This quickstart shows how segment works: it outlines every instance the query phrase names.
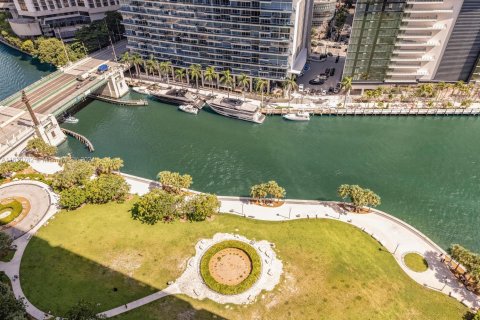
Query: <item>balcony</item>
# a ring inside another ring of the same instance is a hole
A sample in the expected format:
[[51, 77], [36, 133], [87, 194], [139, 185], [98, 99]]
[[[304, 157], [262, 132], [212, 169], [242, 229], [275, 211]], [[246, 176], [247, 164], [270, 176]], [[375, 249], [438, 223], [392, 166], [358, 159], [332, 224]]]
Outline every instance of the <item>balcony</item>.
[[434, 8], [418, 8], [414, 7], [416, 8], [406, 8], [404, 12], [408, 14], [416, 14], [420, 13], [424, 14], [426, 13], [439, 14], [444, 14], [453, 13], [453, 8], [440, 8], [442, 9]]
[[391, 61], [394, 62], [426, 62], [433, 61], [434, 59], [434, 57], [429, 55], [425, 55], [419, 58], [417, 57], [400, 57], [396, 56], [391, 58]]
[[[434, 47], [439, 45], [441, 44], [437, 41], [418, 42], [408, 42], [400, 41], [395, 43], [395, 46], [406, 47]], [[402, 48], [397, 48], [400, 49]]]
[[430, 31], [443, 30], [447, 28], [448, 27], [444, 24], [439, 23], [432, 25], [414, 25], [408, 24], [400, 26], [400, 30], [405, 31]]

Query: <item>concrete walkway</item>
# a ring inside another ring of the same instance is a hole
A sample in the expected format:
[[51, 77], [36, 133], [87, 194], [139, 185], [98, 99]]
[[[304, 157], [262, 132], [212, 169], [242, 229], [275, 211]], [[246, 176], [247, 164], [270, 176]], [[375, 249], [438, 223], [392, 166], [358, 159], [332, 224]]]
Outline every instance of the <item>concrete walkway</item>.
[[[13, 292], [17, 299], [21, 299], [25, 302], [26, 310], [30, 315], [36, 319], [42, 319], [46, 318], [46, 313], [39, 309], [29, 302], [23, 292], [20, 282], [21, 278], [20, 273], [20, 262], [28, 242], [41, 226], [47, 223], [50, 218], [58, 211], [57, 206], [57, 197], [49, 187], [41, 182], [33, 181], [16, 181], [1, 186], [0, 191], [0, 198], [7, 194], [7, 190], [19, 196], [26, 198], [32, 205], [31, 209], [28, 215], [24, 220], [28, 219], [34, 225], [28, 225], [26, 229], [21, 231], [22, 235], [15, 240], [13, 244], [17, 249], [13, 258], [10, 262], [0, 262], [0, 271], [2, 271], [8, 276], [11, 281]], [[13, 228], [20, 227], [18, 225]]]
[[[343, 210], [337, 202], [326, 202], [295, 200], [286, 200], [283, 206], [275, 208], [270, 208], [249, 204], [247, 198], [219, 196], [222, 205], [219, 211], [242, 216], [246, 218], [270, 221], [285, 221], [299, 219], [332, 219], [351, 224], [363, 230], [377, 240], [392, 254], [406, 274], [418, 283], [430, 289], [438, 291], [451, 296], [472, 309], [480, 309], [480, 298], [465, 288], [453, 275], [444, 264], [440, 262], [440, 255], [445, 253], [441, 248], [415, 228], [396, 218], [380, 211], [376, 210], [368, 214], [354, 214]], [[12, 282], [13, 290], [16, 297], [25, 301], [27, 312], [36, 319], [44, 319], [50, 316], [32, 305], [25, 296], [20, 285], [20, 261], [28, 242], [38, 229], [47, 222], [57, 211], [57, 197], [48, 186], [40, 182], [32, 181], [27, 183], [44, 189], [49, 195], [45, 201], [49, 201], [46, 211], [39, 222], [24, 235], [13, 241], [18, 248], [11, 262], [6, 263], [0, 262], [0, 271], [5, 272]], [[102, 313], [108, 317], [112, 317], [159, 299], [168, 295], [182, 293], [178, 285], [174, 284], [165, 289], [153, 294]], [[413, 272], [404, 265], [403, 256], [410, 252], [415, 252], [423, 255], [428, 262], [429, 266], [428, 270], [421, 273]], [[158, 182], [129, 175], [123, 174], [131, 188], [131, 192], [141, 195], [158, 186]], [[7, 184], [4, 186], [27, 184], [26, 180]]]

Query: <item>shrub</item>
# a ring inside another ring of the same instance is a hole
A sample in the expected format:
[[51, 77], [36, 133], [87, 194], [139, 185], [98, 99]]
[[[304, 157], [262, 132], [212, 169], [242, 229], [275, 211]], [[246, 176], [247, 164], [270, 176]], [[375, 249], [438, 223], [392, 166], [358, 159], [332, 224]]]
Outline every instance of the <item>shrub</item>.
[[99, 204], [106, 203], [110, 201], [116, 201], [120, 202], [125, 200], [130, 188], [129, 186], [123, 177], [115, 174], [105, 174], [107, 175], [102, 175], [96, 179], [91, 181], [87, 183], [86, 188], [86, 195], [89, 202]]
[[17, 174], [13, 177], [16, 179], [21, 180], [34, 180], [42, 182], [49, 185], [51, 184], [51, 181], [46, 179], [44, 175], [39, 173], [31, 173], [29, 174]]
[[52, 184], [54, 188], [58, 190], [62, 190], [70, 188], [77, 186], [81, 186], [85, 184], [89, 179], [92, 175], [94, 170], [92, 166], [89, 162], [82, 160], [68, 160], [64, 165], [64, 169], [56, 173], [53, 177]]
[[[260, 257], [255, 248], [244, 242], [235, 240], [228, 240], [216, 244], [210, 247], [204, 254], [200, 263], [200, 273], [206, 285], [211, 289], [219, 293], [227, 295], [232, 295], [242, 293], [254, 285], [260, 276], [262, 265]], [[218, 252], [227, 248], [236, 248], [245, 252], [249, 257], [252, 264], [252, 269], [250, 275], [240, 283], [234, 286], [222, 284], [217, 282], [210, 273], [209, 267], [209, 263], [212, 257]]]
[[15, 161], [13, 162], [2, 162], [0, 165], [0, 176], [6, 177], [12, 173], [15, 172], [21, 171], [29, 167], [29, 163], [22, 161]]
[[5, 204], [4, 205], [0, 204], [0, 212], [4, 211], [6, 209], [12, 212], [11, 213], [11, 214], [4, 218], [0, 219], [0, 225], [4, 225], [9, 223], [19, 216], [23, 210], [23, 206], [22, 205], [19, 201], [15, 200]]
[[36, 157], [44, 158], [46, 157], [50, 157], [56, 154], [57, 150], [56, 146], [52, 146], [43, 141], [43, 139], [39, 137], [37, 137], [28, 141], [26, 148], [26, 150], [27, 154], [31, 154], [35, 156]]
[[220, 203], [218, 199], [215, 195], [209, 194], [199, 194], [192, 197], [185, 205], [185, 209], [184, 211], [188, 220], [193, 221], [204, 221], [206, 218], [218, 213], [220, 207]]
[[68, 210], [73, 210], [79, 207], [86, 202], [87, 198], [87, 196], [85, 190], [79, 187], [75, 187], [67, 189], [66, 189], [60, 192], [60, 206]]
[[28, 319], [26, 314], [25, 307], [23, 300], [17, 300], [15, 296], [9, 286], [9, 285], [0, 282], [0, 319], [5, 319], [26, 320]]
[[119, 158], [112, 158], [107, 157], [103, 158], [92, 158], [91, 162], [96, 171], [97, 175], [104, 174], [109, 174], [113, 172], [114, 171], [116, 171], [121, 170], [119, 169], [123, 167], [123, 160]]
[[177, 194], [181, 192], [181, 189], [188, 189], [192, 182], [192, 177], [187, 174], [181, 175], [177, 172], [163, 171], [158, 173], [157, 177], [162, 186], [163, 189], [168, 192], [177, 193]]
[[69, 320], [96, 320], [106, 318], [102, 315], [97, 315], [95, 304], [81, 300], [69, 309], [65, 315], [65, 318]]
[[183, 197], [181, 196], [168, 193], [160, 189], [155, 189], [150, 192], [142, 196], [134, 205], [132, 209], [132, 218], [141, 222], [152, 225], [160, 221], [169, 222], [175, 220], [180, 214], [180, 208], [182, 207]]
[[0, 232], [0, 256], [2, 256], [7, 251], [10, 249], [13, 239], [7, 234], [3, 232]]

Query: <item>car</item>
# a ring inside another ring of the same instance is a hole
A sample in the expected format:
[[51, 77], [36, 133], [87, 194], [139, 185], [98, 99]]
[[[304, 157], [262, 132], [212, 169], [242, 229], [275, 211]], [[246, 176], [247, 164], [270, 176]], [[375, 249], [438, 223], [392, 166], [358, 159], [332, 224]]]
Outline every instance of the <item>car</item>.
[[306, 63], [303, 69], [304, 72], [310, 70], [310, 65], [307, 63]]
[[329, 93], [333, 93], [334, 91], [334, 87], [329, 87], [328, 91]]
[[321, 75], [319, 75], [315, 78], [322, 80], [327, 80], [328, 76], [323, 74]]
[[326, 95], [327, 93], [328, 92], [324, 89], [321, 90], [321, 95]]
[[340, 90], [342, 86], [343, 85], [339, 82], [338, 82], [335, 87], [336, 88]]
[[327, 55], [331, 57], [332, 55], [333, 57], [333, 53], [332, 52], [328, 52]]
[[298, 86], [299, 91], [302, 92], [304, 91], [304, 86], [305, 85], [301, 84]]
[[334, 88], [333, 93], [335, 94], [339, 93], [339, 89], [338, 88]]
[[338, 63], [339, 62], [339, 58], [340, 58], [338, 54], [335, 61], [335, 63]]
[[327, 68], [324, 73], [326, 75], [328, 75], [330, 72], [330, 68]]
[[335, 68], [332, 68], [330, 71], [330, 76], [334, 76], [335, 72]]
[[77, 84], [76, 89], [80, 89], [83, 85], [84, 84], [81, 83]]
[[89, 79], [89, 81], [93, 81], [97, 78], [95, 76], [91, 76]]
[[325, 83], [325, 81], [321, 79], [317, 78], [313, 79], [312, 78], [309, 82], [310, 85], [321, 85]]

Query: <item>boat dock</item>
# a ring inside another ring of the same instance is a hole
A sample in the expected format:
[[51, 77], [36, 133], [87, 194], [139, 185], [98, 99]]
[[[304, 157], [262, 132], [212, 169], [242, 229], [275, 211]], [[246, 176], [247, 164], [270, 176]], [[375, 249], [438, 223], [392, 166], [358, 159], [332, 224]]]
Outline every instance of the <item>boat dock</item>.
[[137, 100], [122, 100], [108, 97], [100, 95], [94, 94], [90, 94], [89, 97], [93, 99], [119, 105], [128, 106], [146, 106], [148, 105], [148, 101], [143, 99]]
[[71, 136], [76, 139], [83, 143], [90, 152], [92, 152], [94, 151], [94, 147], [92, 143], [84, 136], [82, 135], [67, 129], [61, 128], [62, 132], [66, 134], [67, 135]]
[[282, 115], [290, 113], [303, 112], [307, 112], [314, 115], [343, 116], [447, 116], [451, 115], [472, 116], [480, 116], [480, 108], [470, 108], [462, 109], [458, 108], [446, 109], [412, 108], [406, 109], [386, 109], [364, 108], [353, 109], [343, 108], [282, 108], [266, 107], [261, 109], [261, 113], [268, 115]]
[[202, 109], [205, 104], [207, 97], [202, 95], [198, 93], [193, 93], [188, 90], [184, 88], [180, 89], [170, 88], [157, 90], [153, 90], [149, 89], [152, 97], [163, 102], [176, 105], [189, 104], [194, 106], [198, 109]]

